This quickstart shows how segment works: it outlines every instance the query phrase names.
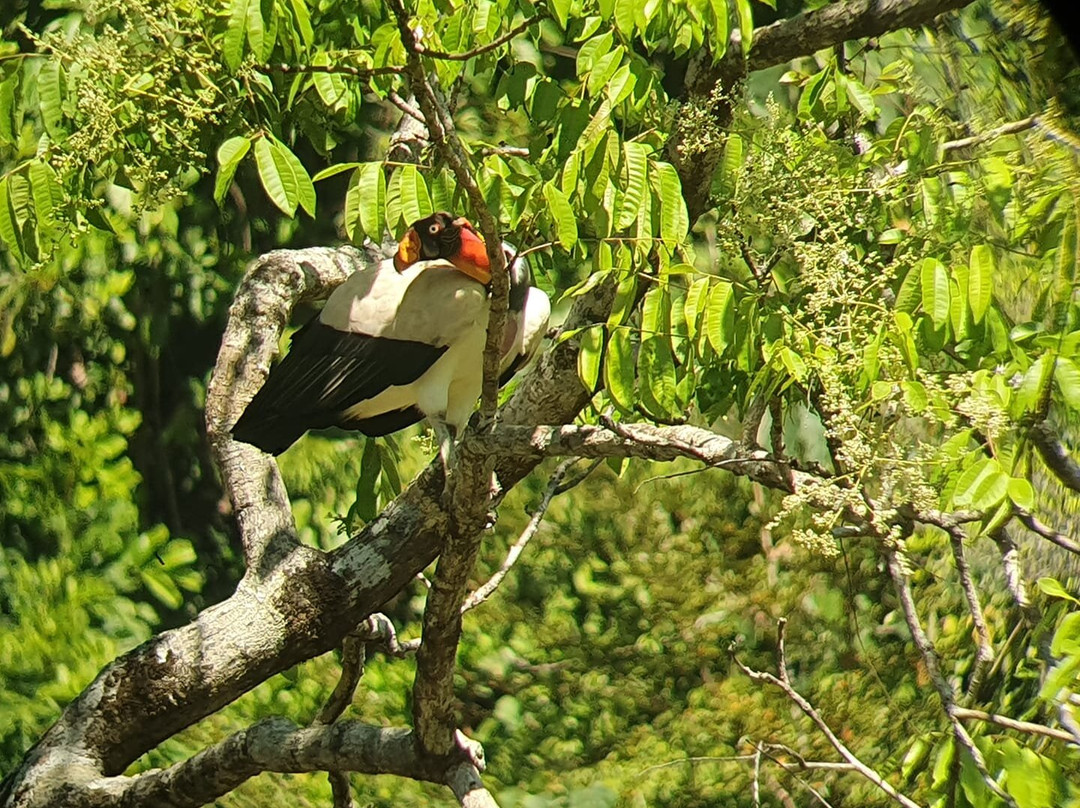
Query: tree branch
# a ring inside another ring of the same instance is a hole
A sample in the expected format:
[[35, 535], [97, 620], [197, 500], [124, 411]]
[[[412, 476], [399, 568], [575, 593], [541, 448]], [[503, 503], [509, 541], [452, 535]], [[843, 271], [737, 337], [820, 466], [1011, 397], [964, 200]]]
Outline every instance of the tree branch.
[[546, 426], [528, 427], [500, 424], [490, 433], [466, 438], [475, 450], [520, 457], [574, 456], [591, 458], [634, 457], [665, 461], [688, 457], [717, 468], [723, 468], [772, 488], [789, 492], [808, 481], [819, 479], [806, 472], [793, 470], [785, 462], [777, 460], [764, 450], [747, 448], [738, 442], [703, 428], [689, 425], [659, 426], [643, 423], [623, 423], [606, 426]]
[[1005, 135], [1020, 132], [1033, 127], [1039, 122], [1039, 115], [1032, 115], [1022, 119], [1004, 124], [987, 131], [972, 136], [945, 142], [939, 147], [943, 154], [949, 151], [976, 145], [993, 140]]
[[974, 667], [968, 684], [967, 695], [969, 699], [977, 700], [987, 671], [994, 660], [994, 651], [991, 637], [966, 555], [964, 544], [965, 535], [959, 527], [948, 531], [952, 552], [967, 604], [969, 613], [972, 619], [976, 638], [976, 653]]
[[1016, 808], [1015, 800], [1001, 788], [990, 774], [982, 754], [960, 721], [956, 711], [958, 707], [952, 686], [945, 679], [936, 653], [919, 620], [901, 551], [897, 546], [886, 550], [889, 573], [893, 580], [910, 633], [922, 658], [928, 674], [938, 693], [945, 712], [951, 724], [956, 741], [966, 750], [989, 789], [1007, 804]]
[[499, 569], [492, 575], [490, 579], [471, 593], [462, 603], [461, 611], [465, 612], [481, 604], [493, 594], [537, 531], [550, 504], [555, 495], [562, 492], [562, 482], [570, 468], [577, 462], [577, 457], [562, 463], [553, 474], [542, 498], [526, 527], [511, 547]]
[[1069, 455], [1065, 447], [1058, 439], [1058, 435], [1048, 422], [1043, 420], [1033, 426], [1028, 433], [1031, 440], [1048, 468], [1063, 484], [1075, 492], [1080, 493], [1080, 464]]
[[535, 15], [526, 19], [515, 27], [491, 42], [465, 52], [451, 53], [429, 49], [417, 43], [417, 52], [429, 58], [445, 60], [465, 61], [496, 49], [507, 43], [533, 25], [538, 23], [549, 16], [547, 11], [543, 10]]
[[128, 808], [153, 805], [174, 808], [197, 808], [229, 792], [251, 777], [263, 772], [298, 773], [332, 770], [345, 770], [369, 774], [389, 774], [448, 785], [444, 764], [420, 757], [410, 730], [370, 726], [358, 721], [340, 721], [333, 724], [301, 728], [280, 717], [263, 720], [166, 770], [153, 770], [130, 777], [115, 777], [93, 783], [86, 791], [111, 795], [108, 802], [99, 802], [92, 797], [81, 805], [106, 805]]
[[849, 40], [878, 36], [891, 31], [930, 24], [938, 15], [967, 6], [973, 0], [843, 0], [793, 17], [780, 20], [754, 31], [753, 42], [748, 59], [748, 71], [756, 71], [784, 63], [801, 56], [806, 56]]
[[1031, 722], [1014, 719], [1004, 716], [966, 708], [958, 707], [954, 710], [956, 717], [963, 720], [971, 720], [982, 721], [1020, 732], [1042, 736], [1072, 744], [1077, 744], [1077, 738], [1065, 731], [1055, 729]]

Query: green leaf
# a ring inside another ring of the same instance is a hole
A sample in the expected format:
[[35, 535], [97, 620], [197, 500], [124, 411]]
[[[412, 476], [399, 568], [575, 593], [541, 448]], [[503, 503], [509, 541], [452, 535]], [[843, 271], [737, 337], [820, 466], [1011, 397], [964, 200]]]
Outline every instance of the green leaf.
[[679, 411], [676, 388], [676, 377], [674, 361], [669, 342], [665, 337], [644, 337], [639, 352], [638, 370], [642, 385], [642, 403], [649, 412], [656, 416], [667, 419], [678, 417]]
[[1037, 581], [1037, 585], [1041, 592], [1051, 597], [1069, 600], [1080, 605], [1080, 600], [1068, 592], [1064, 587], [1057, 579], [1050, 577], [1040, 577]]
[[[330, 111], [337, 111], [346, 108], [348, 103], [346, 94], [347, 88], [343, 78], [340, 74], [316, 72], [311, 77], [319, 97]], [[321, 51], [314, 56], [312, 62], [314, 66], [328, 67], [332, 63], [329, 55], [326, 51]]]
[[51, 225], [54, 219], [53, 212], [62, 202], [62, 195], [60, 186], [55, 173], [49, 164], [38, 159], [29, 164], [29, 177], [34, 208], [39, 226], [43, 228]]
[[634, 411], [635, 366], [633, 349], [629, 328], [612, 328], [608, 342], [604, 367], [605, 383], [610, 399], [620, 410], [629, 413]]
[[349, 240], [354, 243], [359, 243], [362, 239], [366, 229], [363, 227], [360, 210], [365, 202], [363, 194], [359, 184], [360, 172], [359, 167], [350, 177], [345, 197], [342, 218], [342, 224]]
[[615, 72], [608, 84], [606, 90], [607, 98], [612, 106], [616, 106], [626, 99], [633, 92], [637, 81], [636, 77], [632, 72], [629, 64], [623, 64]]
[[[275, 156], [275, 151], [268, 137], [264, 136], [257, 139], [254, 144], [257, 170], [263, 187], [271, 201], [283, 212], [290, 216], [294, 215], [298, 201], [296, 185], [291, 173], [283, 162], [279, 163], [280, 158]], [[285, 167], [285, 174], [281, 171]]]
[[744, 157], [744, 144], [742, 138], [736, 133], [731, 133], [726, 140], [721, 161], [719, 189], [720, 196], [724, 199], [731, 199], [736, 192], [738, 179], [741, 173]]
[[742, 48], [743, 54], [749, 53], [752, 41], [753, 33], [753, 20], [751, 4], [750, 0], [735, 0], [735, 2], [740, 29], [742, 36]]
[[432, 213], [431, 203], [425, 180], [416, 166], [411, 164], [400, 167], [399, 171], [401, 184], [400, 189], [401, 211], [405, 221], [410, 224]]
[[927, 258], [922, 262], [921, 273], [922, 302], [924, 311], [930, 316], [935, 328], [940, 328], [948, 322], [950, 311], [950, 298], [949, 279], [947, 271], [943, 264], [936, 258]]
[[681, 243], [686, 239], [689, 228], [689, 219], [677, 171], [670, 163], [656, 161], [653, 165], [650, 173], [656, 181], [661, 203], [661, 222], [660, 235], [664, 242], [672, 246]]
[[18, 136], [20, 128], [16, 119], [17, 108], [16, 99], [16, 94], [20, 77], [18, 72], [13, 72], [9, 77], [0, 82], [0, 145], [9, 145], [14, 143]]
[[916, 381], [904, 380], [900, 385], [904, 395], [904, 400], [909, 409], [914, 413], [921, 413], [927, 408], [929, 401], [928, 395], [925, 386], [921, 383]]
[[150, 567], [140, 571], [140, 578], [147, 591], [157, 600], [170, 609], [176, 609], [183, 605], [183, 597], [168, 573], [157, 567]]
[[917, 266], [911, 268], [906, 274], [897, 293], [895, 308], [899, 312], [910, 314], [917, 308], [921, 299], [921, 272]]
[[698, 322], [701, 314], [704, 311], [708, 295], [709, 277], [700, 277], [693, 282], [687, 292], [684, 307], [684, 314], [687, 326], [688, 338], [692, 341], [696, 340]]
[[1058, 357], [1055, 362], [1054, 371], [1054, 379], [1061, 393], [1065, 404], [1073, 410], [1080, 412], [1080, 369], [1075, 360], [1065, 357]]
[[733, 288], [731, 284], [725, 281], [718, 281], [713, 287], [709, 294], [706, 315], [706, 334], [709, 342], [718, 355], [722, 355], [726, 347], [734, 342], [734, 321]]
[[724, 56], [729, 39], [730, 11], [727, 0], [709, 0], [709, 5], [712, 12], [713, 26], [710, 32], [710, 47], [714, 64]]
[[581, 332], [577, 362], [579, 377], [587, 391], [591, 393], [596, 390], [599, 377], [603, 342], [603, 326], [595, 325], [585, 329]]
[[571, 0], [549, 0], [548, 6], [562, 30], [566, 30], [568, 16], [571, 4]]
[[10, 197], [10, 177], [0, 180], [0, 236], [18, 262], [23, 262], [25, 258], [22, 247], [22, 241], [21, 232], [14, 214]]
[[588, 93], [594, 96], [605, 90], [608, 83], [620, 65], [625, 51], [622, 46], [617, 46], [614, 50], [597, 58], [589, 71], [586, 85]]
[[314, 44], [314, 34], [308, 9], [305, 0], [291, 0], [291, 5], [304, 45], [309, 48]]
[[578, 236], [577, 225], [573, 210], [566, 195], [553, 182], [547, 182], [543, 188], [543, 193], [556, 228], [557, 238], [564, 250], [570, 251], [576, 243]]
[[1008, 481], [1008, 497], [1015, 505], [1026, 510], [1031, 510], [1035, 504], [1035, 491], [1031, 482], [1024, 478], [1011, 477]]
[[624, 166], [626, 177], [623, 193], [623, 203], [616, 224], [616, 228], [621, 230], [630, 226], [635, 222], [647, 184], [648, 147], [643, 144], [635, 142], [624, 142], [623, 147]]
[[629, 37], [633, 36], [635, 29], [635, 11], [641, 0], [615, 0], [614, 5], [614, 17], [615, 25], [619, 32], [625, 37]]
[[359, 219], [363, 232], [377, 244], [381, 241], [383, 230], [382, 223], [384, 219], [386, 200], [386, 182], [382, 164], [378, 162], [362, 163], [358, 171]]
[[242, 59], [246, 30], [249, 4], [258, 0], [232, 0], [229, 17], [223, 39], [222, 50], [226, 65], [231, 72], [236, 72]]
[[63, 120], [62, 104], [63, 100], [63, 75], [59, 62], [49, 59], [42, 64], [37, 77], [37, 90], [40, 110], [42, 115], [42, 121], [49, 136], [55, 140], [61, 139], [65, 134], [62, 124]]
[[972, 249], [970, 257], [967, 296], [973, 322], [977, 324], [982, 320], [992, 300], [994, 265], [993, 253], [988, 245], [976, 245]]
[[970, 506], [978, 510], [986, 510], [994, 506], [1007, 495], [1009, 478], [995, 458], [984, 458], [974, 464], [961, 474], [957, 481], [953, 497], [956, 505], [960, 507]]
[[318, 182], [344, 172], [353, 170], [365, 164], [358, 162], [347, 162], [332, 165], [319, 171], [312, 178], [312, 182]]
[[296, 190], [296, 198], [301, 206], [310, 216], [315, 217], [316, 193], [311, 178], [299, 159], [285, 144], [275, 139], [272, 145], [274, 158], [283, 174], [287, 172], [291, 173], [291, 180]]
[[214, 200], [220, 207], [235, 175], [238, 166], [251, 147], [251, 142], [249, 138], [240, 136], [235, 136], [223, 142], [217, 151], [217, 158], [219, 166], [215, 179]]
[[1006, 789], [1015, 800], [1018, 808], [1054, 808], [1062, 804], [1061, 799], [1064, 795], [1059, 795], [1043, 766], [1042, 759], [1036, 752], [1027, 748], [1018, 748], [1015, 754], [1005, 755], [1003, 761], [1006, 774]]
[[649, 336], [668, 333], [667, 323], [671, 305], [670, 297], [666, 289], [655, 284], [645, 295], [642, 306], [642, 320], [641, 329], [644, 336]]
[[256, 59], [264, 59], [264, 38], [266, 33], [259, 0], [252, 0], [248, 4], [245, 25], [247, 40], [252, 52]]
[[355, 490], [355, 500], [350, 514], [366, 522], [370, 522], [378, 514], [377, 484], [382, 465], [376, 440], [368, 437], [364, 442], [364, 446], [361, 458], [361, 468]]
[[848, 74], [844, 81], [847, 96], [853, 105], [865, 119], [874, 119], [878, 117], [879, 111], [876, 103], [870, 91], [860, 82]]

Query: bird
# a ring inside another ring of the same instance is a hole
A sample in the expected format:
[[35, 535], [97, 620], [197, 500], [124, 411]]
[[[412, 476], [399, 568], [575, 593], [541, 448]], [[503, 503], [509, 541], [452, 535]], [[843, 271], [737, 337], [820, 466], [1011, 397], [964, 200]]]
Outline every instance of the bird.
[[[274, 455], [282, 453], [308, 430], [337, 426], [378, 438], [428, 418], [438, 437], [444, 467], [449, 468], [450, 448], [469, 420], [481, 391], [491, 275], [485, 242], [468, 219], [441, 211], [415, 221], [406, 231], [393, 258], [355, 272], [331, 294], [322, 311], [294, 334], [289, 349], [232, 427], [232, 437]], [[543, 291], [533, 286], [529, 265], [510, 244], [503, 242], [511, 287], [501, 352], [500, 385], [504, 384], [535, 355], [547, 330], [551, 302]]]

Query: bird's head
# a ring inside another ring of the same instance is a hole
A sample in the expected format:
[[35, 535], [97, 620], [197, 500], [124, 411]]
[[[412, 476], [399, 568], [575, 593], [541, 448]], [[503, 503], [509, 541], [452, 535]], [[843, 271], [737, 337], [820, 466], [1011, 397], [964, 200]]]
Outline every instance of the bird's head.
[[394, 259], [395, 267], [400, 273], [418, 261], [444, 259], [453, 264], [458, 270], [486, 286], [491, 280], [490, 264], [484, 240], [470, 222], [464, 217], [454, 218], [452, 214], [440, 211], [414, 222], [408, 229], [399, 243]]

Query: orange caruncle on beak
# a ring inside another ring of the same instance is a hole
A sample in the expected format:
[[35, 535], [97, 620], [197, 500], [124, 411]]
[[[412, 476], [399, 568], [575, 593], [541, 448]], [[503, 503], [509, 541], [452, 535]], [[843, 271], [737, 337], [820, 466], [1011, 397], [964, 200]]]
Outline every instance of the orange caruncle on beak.
[[488, 285], [491, 280], [490, 263], [485, 243], [483, 239], [467, 221], [459, 220], [463, 223], [461, 229], [461, 247], [457, 254], [451, 257], [451, 261], [460, 271], [484, 285]]
[[402, 272], [420, 259], [420, 240], [418, 235], [414, 229], [410, 227], [405, 234], [399, 243], [398, 249], [394, 256], [394, 264], [395, 268], [399, 273]]

